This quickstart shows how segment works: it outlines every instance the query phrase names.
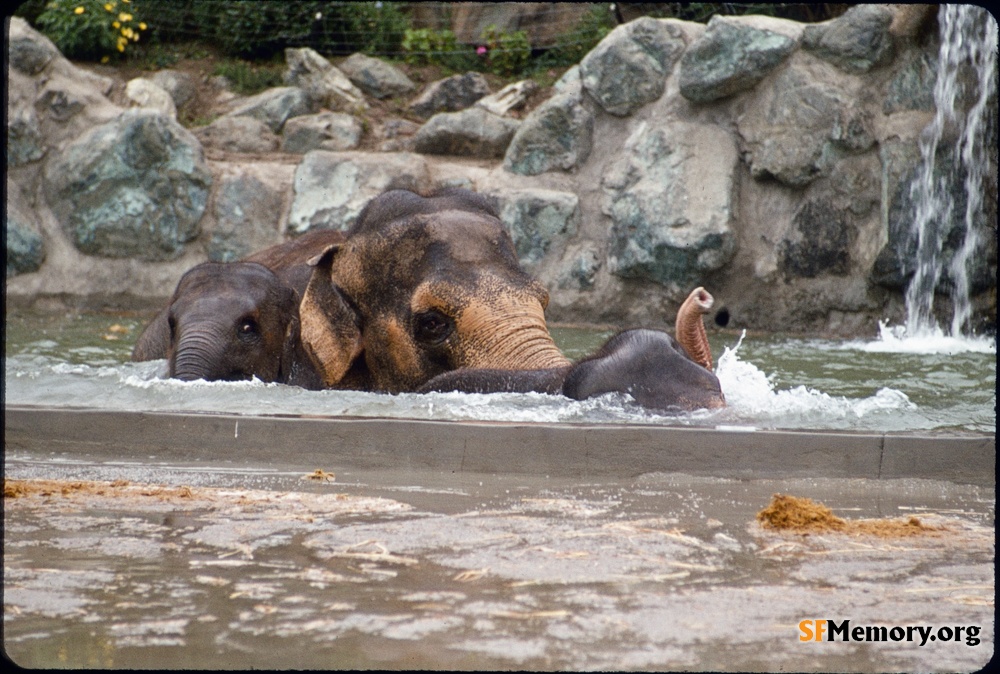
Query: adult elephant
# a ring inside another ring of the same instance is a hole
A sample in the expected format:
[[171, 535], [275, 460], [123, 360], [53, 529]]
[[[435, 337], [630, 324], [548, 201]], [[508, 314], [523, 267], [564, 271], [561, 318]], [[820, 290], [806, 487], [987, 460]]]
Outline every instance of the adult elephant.
[[[300, 306], [302, 341], [327, 388], [362, 388], [382, 392], [451, 390], [466, 391], [540, 391], [582, 398], [610, 391], [628, 392], [648, 407], [717, 407], [724, 403], [717, 379], [706, 366], [693, 360], [687, 350], [705, 353], [707, 342], [681, 346], [694, 333], [683, 320], [680, 326], [681, 343], [657, 331], [628, 331], [611, 340], [594, 356], [574, 365], [559, 351], [547, 329], [543, 313], [548, 301], [547, 291], [520, 269], [513, 244], [488, 199], [467, 190], [449, 189], [427, 198], [401, 189], [382, 194], [367, 205], [350, 231], [346, 242], [332, 245], [312, 261], [315, 267]], [[680, 315], [695, 315], [700, 326], [701, 314], [688, 307]]]
[[703, 408], [719, 408], [726, 405], [718, 378], [712, 372], [712, 357], [702, 317], [712, 307], [713, 299], [702, 287], [691, 292], [677, 314], [676, 337], [656, 330], [636, 329], [624, 331], [612, 337], [595, 353], [571, 365], [525, 373], [500, 369], [460, 370], [439, 375], [422, 387], [420, 391], [507, 392], [541, 392], [564, 395], [580, 400], [612, 392], [627, 393], [643, 407], [660, 411], [687, 411]]
[[300, 340], [298, 306], [312, 271], [307, 261], [331, 244], [344, 241], [343, 233], [332, 230], [317, 230], [289, 242], [274, 246], [232, 263], [205, 262], [185, 272], [169, 302], [140, 334], [132, 353], [133, 362], [167, 358], [171, 377], [183, 380], [240, 380], [255, 377], [266, 382], [281, 382], [318, 390], [322, 383]]
[[362, 211], [344, 243], [331, 245], [312, 261], [315, 267], [300, 306], [302, 341], [327, 387], [356, 388], [391, 393], [416, 391], [438, 374], [462, 368], [531, 371], [570, 365], [550, 336], [543, 316], [549, 294], [520, 268], [512, 240], [487, 199], [467, 190], [451, 189], [426, 197], [404, 190], [392, 190], [374, 198]]

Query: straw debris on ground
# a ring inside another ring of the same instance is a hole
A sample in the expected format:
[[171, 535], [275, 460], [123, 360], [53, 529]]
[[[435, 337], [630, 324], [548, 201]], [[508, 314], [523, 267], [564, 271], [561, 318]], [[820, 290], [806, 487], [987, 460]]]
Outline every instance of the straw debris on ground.
[[891, 538], [924, 535], [932, 535], [947, 530], [943, 527], [926, 525], [916, 517], [846, 520], [835, 515], [829, 507], [808, 498], [781, 494], [773, 494], [771, 503], [757, 514], [756, 519], [764, 528], [806, 535], [813, 533], [843, 533], [851, 535], [871, 535], [884, 538]]

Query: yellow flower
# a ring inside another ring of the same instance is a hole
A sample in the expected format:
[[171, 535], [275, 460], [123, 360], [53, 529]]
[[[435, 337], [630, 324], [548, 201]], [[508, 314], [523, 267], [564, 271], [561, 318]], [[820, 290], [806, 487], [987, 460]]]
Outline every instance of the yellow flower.
[[119, 43], [117, 47], [118, 51], [120, 52], [124, 52], [125, 48], [125, 46], [123, 43]]
[[131, 14], [124, 13], [120, 13], [119, 16], [119, 20], [123, 22], [123, 23], [129, 21], [133, 18]]
[[147, 24], [143, 22], [140, 22], [139, 26], [140, 30], [144, 30], [143, 31], [147, 29]]
[[121, 26], [120, 22], [116, 21], [114, 21], [112, 25], [114, 29], [117, 29], [121, 27]]
[[109, 56], [106, 55], [101, 58], [101, 63], [104, 64], [108, 63], [110, 59], [109, 60]]
[[81, 6], [79, 6], [74, 9], [74, 13], [78, 15], [84, 13], [85, 9]]
[[109, 12], [113, 11], [114, 7], [112, 4], [108, 3], [104, 4], [104, 9], [108, 12]]

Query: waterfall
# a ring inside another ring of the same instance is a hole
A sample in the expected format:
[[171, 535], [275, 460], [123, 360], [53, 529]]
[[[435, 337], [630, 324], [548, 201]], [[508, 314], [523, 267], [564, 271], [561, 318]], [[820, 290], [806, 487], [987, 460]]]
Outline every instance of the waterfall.
[[[944, 274], [950, 282], [953, 311], [951, 335], [958, 338], [968, 329], [971, 317], [970, 266], [981, 243], [975, 224], [976, 218], [982, 218], [983, 200], [982, 185], [988, 165], [987, 127], [996, 111], [998, 30], [996, 21], [988, 11], [975, 5], [942, 5], [939, 14], [941, 43], [934, 95], [937, 114], [920, 139], [922, 163], [910, 190], [916, 213], [912, 224], [917, 253], [915, 274], [906, 292], [906, 335], [913, 336], [941, 333], [933, 314], [934, 292]], [[950, 260], [943, 253], [945, 239], [961, 240]]]

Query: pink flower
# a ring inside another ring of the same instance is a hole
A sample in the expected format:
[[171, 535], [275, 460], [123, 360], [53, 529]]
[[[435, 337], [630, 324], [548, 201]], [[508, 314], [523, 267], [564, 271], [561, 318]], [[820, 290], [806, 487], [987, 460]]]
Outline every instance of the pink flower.
[[476, 51], [477, 55], [482, 56], [486, 54], [487, 52], [487, 47], [483, 46], [479, 46]]

